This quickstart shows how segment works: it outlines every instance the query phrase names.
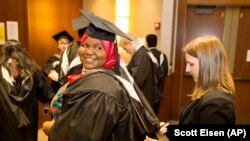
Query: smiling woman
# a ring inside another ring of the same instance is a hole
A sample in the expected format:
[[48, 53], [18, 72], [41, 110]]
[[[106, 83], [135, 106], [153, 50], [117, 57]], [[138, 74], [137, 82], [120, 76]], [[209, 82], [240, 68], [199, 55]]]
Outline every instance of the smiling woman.
[[[143, 140], [143, 139], [147, 133], [155, 133], [160, 127], [158, 119], [144, 97], [141, 98], [136, 92], [140, 92], [136, 86], [133, 90], [134, 85], [130, 85], [133, 92], [127, 90], [124, 85], [126, 84], [130, 84], [128, 77], [125, 73], [125, 69], [121, 68], [120, 63], [120, 58], [118, 51], [116, 40], [116, 35], [119, 35], [129, 39], [129, 37], [109, 21], [83, 11], [80, 11], [86, 16], [84, 20], [89, 19], [91, 23], [87, 27], [86, 31], [82, 37], [78, 53], [83, 66], [82, 72], [73, 81], [69, 82], [62, 87], [53, 99], [51, 103], [51, 110], [55, 120], [55, 122], [49, 134], [49, 140], [54, 141], [63, 140], [78, 141], [80, 138], [84, 140], [94, 140], [99, 141], [103, 140], [120, 141], [132, 141]], [[131, 103], [132, 100], [139, 110], [147, 122], [148, 130], [143, 130], [138, 128], [139, 124], [134, 121], [134, 114], [135, 112]], [[115, 30], [110, 31], [110, 27]], [[152, 120], [148, 121], [148, 116]]]
[[[105, 46], [103, 46], [105, 41], [102, 41], [98, 39], [90, 38], [92, 37], [87, 37], [87, 35], [84, 35], [83, 38], [82, 42], [83, 42], [78, 51], [79, 55], [85, 69], [95, 69], [100, 67], [103, 66], [106, 60], [106, 58], [111, 58], [106, 56], [109, 54], [106, 54], [105, 50]], [[108, 47], [107, 45], [106, 49]]]

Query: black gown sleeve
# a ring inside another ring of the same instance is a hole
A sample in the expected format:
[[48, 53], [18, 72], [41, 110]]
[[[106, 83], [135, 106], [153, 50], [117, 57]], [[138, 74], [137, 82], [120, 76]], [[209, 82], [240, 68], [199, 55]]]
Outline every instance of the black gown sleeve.
[[[115, 98], [111, 97], [107, 94], [91, 90], [93, 91], [85, 91], [77, 94], [65, 95], [63, 98], [63, 108], [61, 113], [56, 122], [52, 128], [50, 135], [50, 140], [53, 141], [59, 140], [72, 141], [77, 141], [80, 139], [85, 140], [98, 141], [110, 139], [110, 135], [114, 139], [118, 141], [131, 141], [130, 133], [133, 128], [131, 126], [131, 118], [126, 106], [118, 103]], [[119, 133], [123, 133], [122, 135]]]
[[60, 61], [60, 58], [59, 58], [54, 55], [52, 56], [50, 56], [47, 60], [43, 68], [42, 69], [43, 74], [46, 76], [48, 76], [48, 75], [50, 71], [50, 70], [55, 69], [53, 67], [53, 63], [56, 61]]
[[46, 78], [41, 72], [37, 70], [36, 72], [35, 70], [34, 77], [34, 84], [37, 88], [36, 89], [36, 93], [38, 97], [38, 100], [42, 102], [43, 103], [50, 102], [52, 99], [54, 95], [53, 89], [51, 87], [48, 82]]
[[139, 55], [134, 56], [131, 64], [128, 65], [128, 69], [131, 75], [134, 79], [137, 84], [140, 88], [143, 87], [143, 81], [144, 83], [147, 78], [148, 80], [148, 76], [152, 74], [149, 73], [151, 72], [150, 61], [149, 62], [147, 56], [142, 54], [137, 54]]

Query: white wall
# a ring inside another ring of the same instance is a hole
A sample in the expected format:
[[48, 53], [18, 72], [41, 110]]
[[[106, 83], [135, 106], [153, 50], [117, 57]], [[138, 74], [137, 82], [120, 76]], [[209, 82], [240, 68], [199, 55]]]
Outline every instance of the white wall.
[[161, 39], [161, 50], [167, 55], [169, 66], [169, 73], [173, 73], [174, 69], [174, 66], [170, 66], [170, 63], [174, 64], [175, 44], [176, 36], [175, 38], [176, 29], [174, 24], [178, 22], [174, 20], [178, 18], [176, 18], [174, 13], [178, 11], [177, 7], [179, 6], [173, 7], [175, 6], [174, 3], [178, 4], [178, 0], [163, 0], [162, 9], [162, 20]]

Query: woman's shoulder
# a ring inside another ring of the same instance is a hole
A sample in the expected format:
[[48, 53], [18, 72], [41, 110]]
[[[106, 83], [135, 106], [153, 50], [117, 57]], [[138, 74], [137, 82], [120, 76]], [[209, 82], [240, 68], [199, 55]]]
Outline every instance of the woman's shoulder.
[[[98, 82], [96, 81], [97, 79], [99, 84], [103, 83], [106, 85], [112, 85], [115, 81], [116, 83], [116, 78], [113, 76], [116, 74], [110, 71], [104, 70], [99, 70], [101, 71], [97, 71], [86, 75], [85, 78], [86, 79], [88, 80], [86, 81], [94, 81], [96, 83]], [[111, 82], [109, 83], [105, 83], [106, 82]]]
[[82, 77], [78, 80], [69, 85], [69, 89], [73, 90], [74, 91], [83, 91], [87, 90], [90, 91], [94, 91], [111, 95], [112, 96], [119, 98], [125, 91], [124, 89], [117, 79], [111, 75], [103, 71], [99, 71], [101, 72], [97, 72], [86, 75]]
[[201, 102], [202, 104], [211, 103], [234, 103], [234, 98], [232, 94], [221, 91], [216, 89], [217, 90], [214, 90], [208, 93], [202, 97]]

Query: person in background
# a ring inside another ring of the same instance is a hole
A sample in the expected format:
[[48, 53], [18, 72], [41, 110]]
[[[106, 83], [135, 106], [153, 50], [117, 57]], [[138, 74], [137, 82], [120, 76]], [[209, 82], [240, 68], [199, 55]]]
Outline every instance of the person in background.
[[[130, 97], [132, 97], [123, 84], [125, 80], [127, 85], [130, 83], [121, 76], [121, 69], [119, 64], [120, 60], [115, 36], [118, 35], [129, 38], [126, 34], [121, 31], [114, 25], [107, 21], [89, 13], [84, 12], [85, 17], [90, 17], [90, 24], [87, 27], [86, 31], [82, 37], [80, 46], [78, 50], [79, 56], [83, 65], [82, 72], [74, 79], [69, 81], [53, 99], [51, 105], [52, 112], [56, 120], [50, 131], [49, 138], [50, 141], [56, 141], [60, 140], [69, 141], [78, 141], [79, 139], [100, 141], [104, 140], [117, 141], [136, 141], [138, 137], [144, 134], [137, 131], [134, 121], [134, 114], [132, 106], [130, 102]], [[153, 120], [148, 123], [152, 125], [151, 132], [157, 131], [160, 127], [158, 119], [156, 115], [154, 115], [153, 111], [143, 106], [143, 102], [139, 99], [136, 93], [133, 98], [141, 108], [144, 108], [142, 114], [146, 114], [143, 112], [150, 112], [146, 115], [151, 116]], [[102, 26], [96, 24], [96, 22], [102, 24]], [[116, 30], [110, 31], [110, 27]], [[133, 87], [131, 84], [131, 90]]]
[[63, 51], [62, 56], [60, 60], [60, 69], [58, 81], [63, 85], [63, 84], [67, 83], [68, 76], [74, 74], [79, 74], [81, 72], [82, 68], [82, 64], [78, 55], [78, 49], [80, 45], [80, 41], [82, 36], [84, 33], [86, 29], [85, 27], [80, 27], [82, 28], [77, 29], [78, 36], [79, 38], [77, 42], [72, 44], [67, 48]]
[[157, 113], [158, 112], [159, 104], [163, 97], [161, 92], [158, 86], [159, 74], [158, 67], [152, 61], [148, 53], [148, 49], [144, 47], [134, 35], [130, 34], [129, 35], [132, 39], [132, 41], [129, 40], [125, 38], [121, 38], [120, 41], [120, 46], [128, 53], [132, 55], [132, 57], [128, 65], [127, 64], [127, 69], [134, 79], [136, 83], [149, 102], [150, 104], [153, 108], [155, 113]]
[[[166, 76], [167, 78], [168, 70], [168, 61], [166, 55], [161, 51], [156, 48], [157, 44], [157, 40], [158, 40], [156, 35], [154, 34], [148, 34], [146, 37], [146, 45], [149, 49], [149, 54], [151, 59], [157, 66], [160, 73], [159, 79], [158, 82], [158, 86], [162, 94], [163, 94], [164, 84]], [[160, 104], [160, 102], [156, 103], [158, 104], [155, 104], [156, 113], [158, 113]]]
[[0, 62], [1, 69], [0, 70], [0, 114], [0, 141], [37, 141], [38, 121], [38, 101], [45, 103], [50, 101], [54, 95], [52, 90], [47, 82], [38, 65], [31, 58], [28, 54], [23, 46], [19, 41], [13, 40], [8, 40], [2, 47], [2, 56]]
[[[79, 47], [81, 38], [84, 33], [86, 29], [87, 28], [82, 28], [77, 30], [79, 38], [79, 40], [75, 43], [71, 44], [69, 47], [64, 50], [61, 56], [62, 56], [60, 59], [60, 69], [58, 81], [63, 87], [64, 85], [66, 86], [69, 79], [71, 80], [75, 78], [73, 77], [77, 77], [77, 74], [81, 73], [82, 69], [82, 64], [79, 57], [78, 52]], [[50, 129], [53, 124], [54, 124], [55, 120], [54, 116], [51, 117], [54, 119], [47, 121], [45, 121], [42, 126], [42, 128], [45, 134], [48, 135], [49, 135]], [[54, 99], [59, 99], [61, 98], [59, 93], [64, 90], [64, 86], [63, 88], [59, 88], [57, 92], [56, 93], [57, 96], [54, 97]], [[53, 112], [52, 113], [53, 115]]]
[[[186, 68], [186, 72], [193, 76], [195, 83], [195, 87], [192, 93], [189, 95], [191, 99], [189, 103], [184, 107], [180, 115], [179, 122], [180, 125], [204, 125], [213, 124], [211, 125], [220, 124], [230, 124], [232, 125], [236, 123], [234, 95], [235, 93], [234, 83], [228, 67], [227, 61], [227, 57], [225, 49], [223, 45], [220, 40], [216, 37], [211, 35], [204, 35], [194, 39], [187, 44], [183, 49], [185, 57], [187, 63]], [[151, 139], [147, 137], [144, 141], [150, 141]]]
[[153, 34], [148, 34], [146, 37], [146, 41], [147, 47], [148, 47], [150, 52], [151, 52], [153, 56], [152, 57], [156, 59], [153, 59], [151, 58], [154, 63], [156, 63], [159, 69], [160, 73], [160, 78], [158, 84], [159, 87], [162, 93], [163, 93], [164, 83], [166, 77], [168, 73], [168, 60], [166, 55], [161, 51], [156, 48], [157, 44], [157, 39], [158, 41], [157, 35]]
[[72, 44], [73, 38], [68, 32], [64, 30], [52, 36], [52, 37], [58, 44], [57, 49], [58, 47], [59, 53], [60, 54], [55, 54], [49, 57], [46, 62], [42, 70], [43, 70], [44, 75], [49, 77], [51, 80], [51, 86], [53, 89], [55, 94], [61, 86], [62, 85], [59, 81], [60, 65], [60, 61], [62, 54], [62, 52]]
[[[217, 37], [209, 35], [204, 35], [193, 40], [185, 46], [183, 50], [185, 55], [186, 63], [187, 61], [186, 72], [192, 75], [196, 84], [193, 93], [189, 96], [191, 96], [191, 100], [189, 104], [184, 108], [179, 121], [180, 124], [235, 124], [236, 120], [235, 118], [234, 95], [235, 92], [234, 83], [228, 67], [227, 61], [227, 57], [225, 49], [222, 43]], [[198, 109], [203, 110], [199, 111]]]

